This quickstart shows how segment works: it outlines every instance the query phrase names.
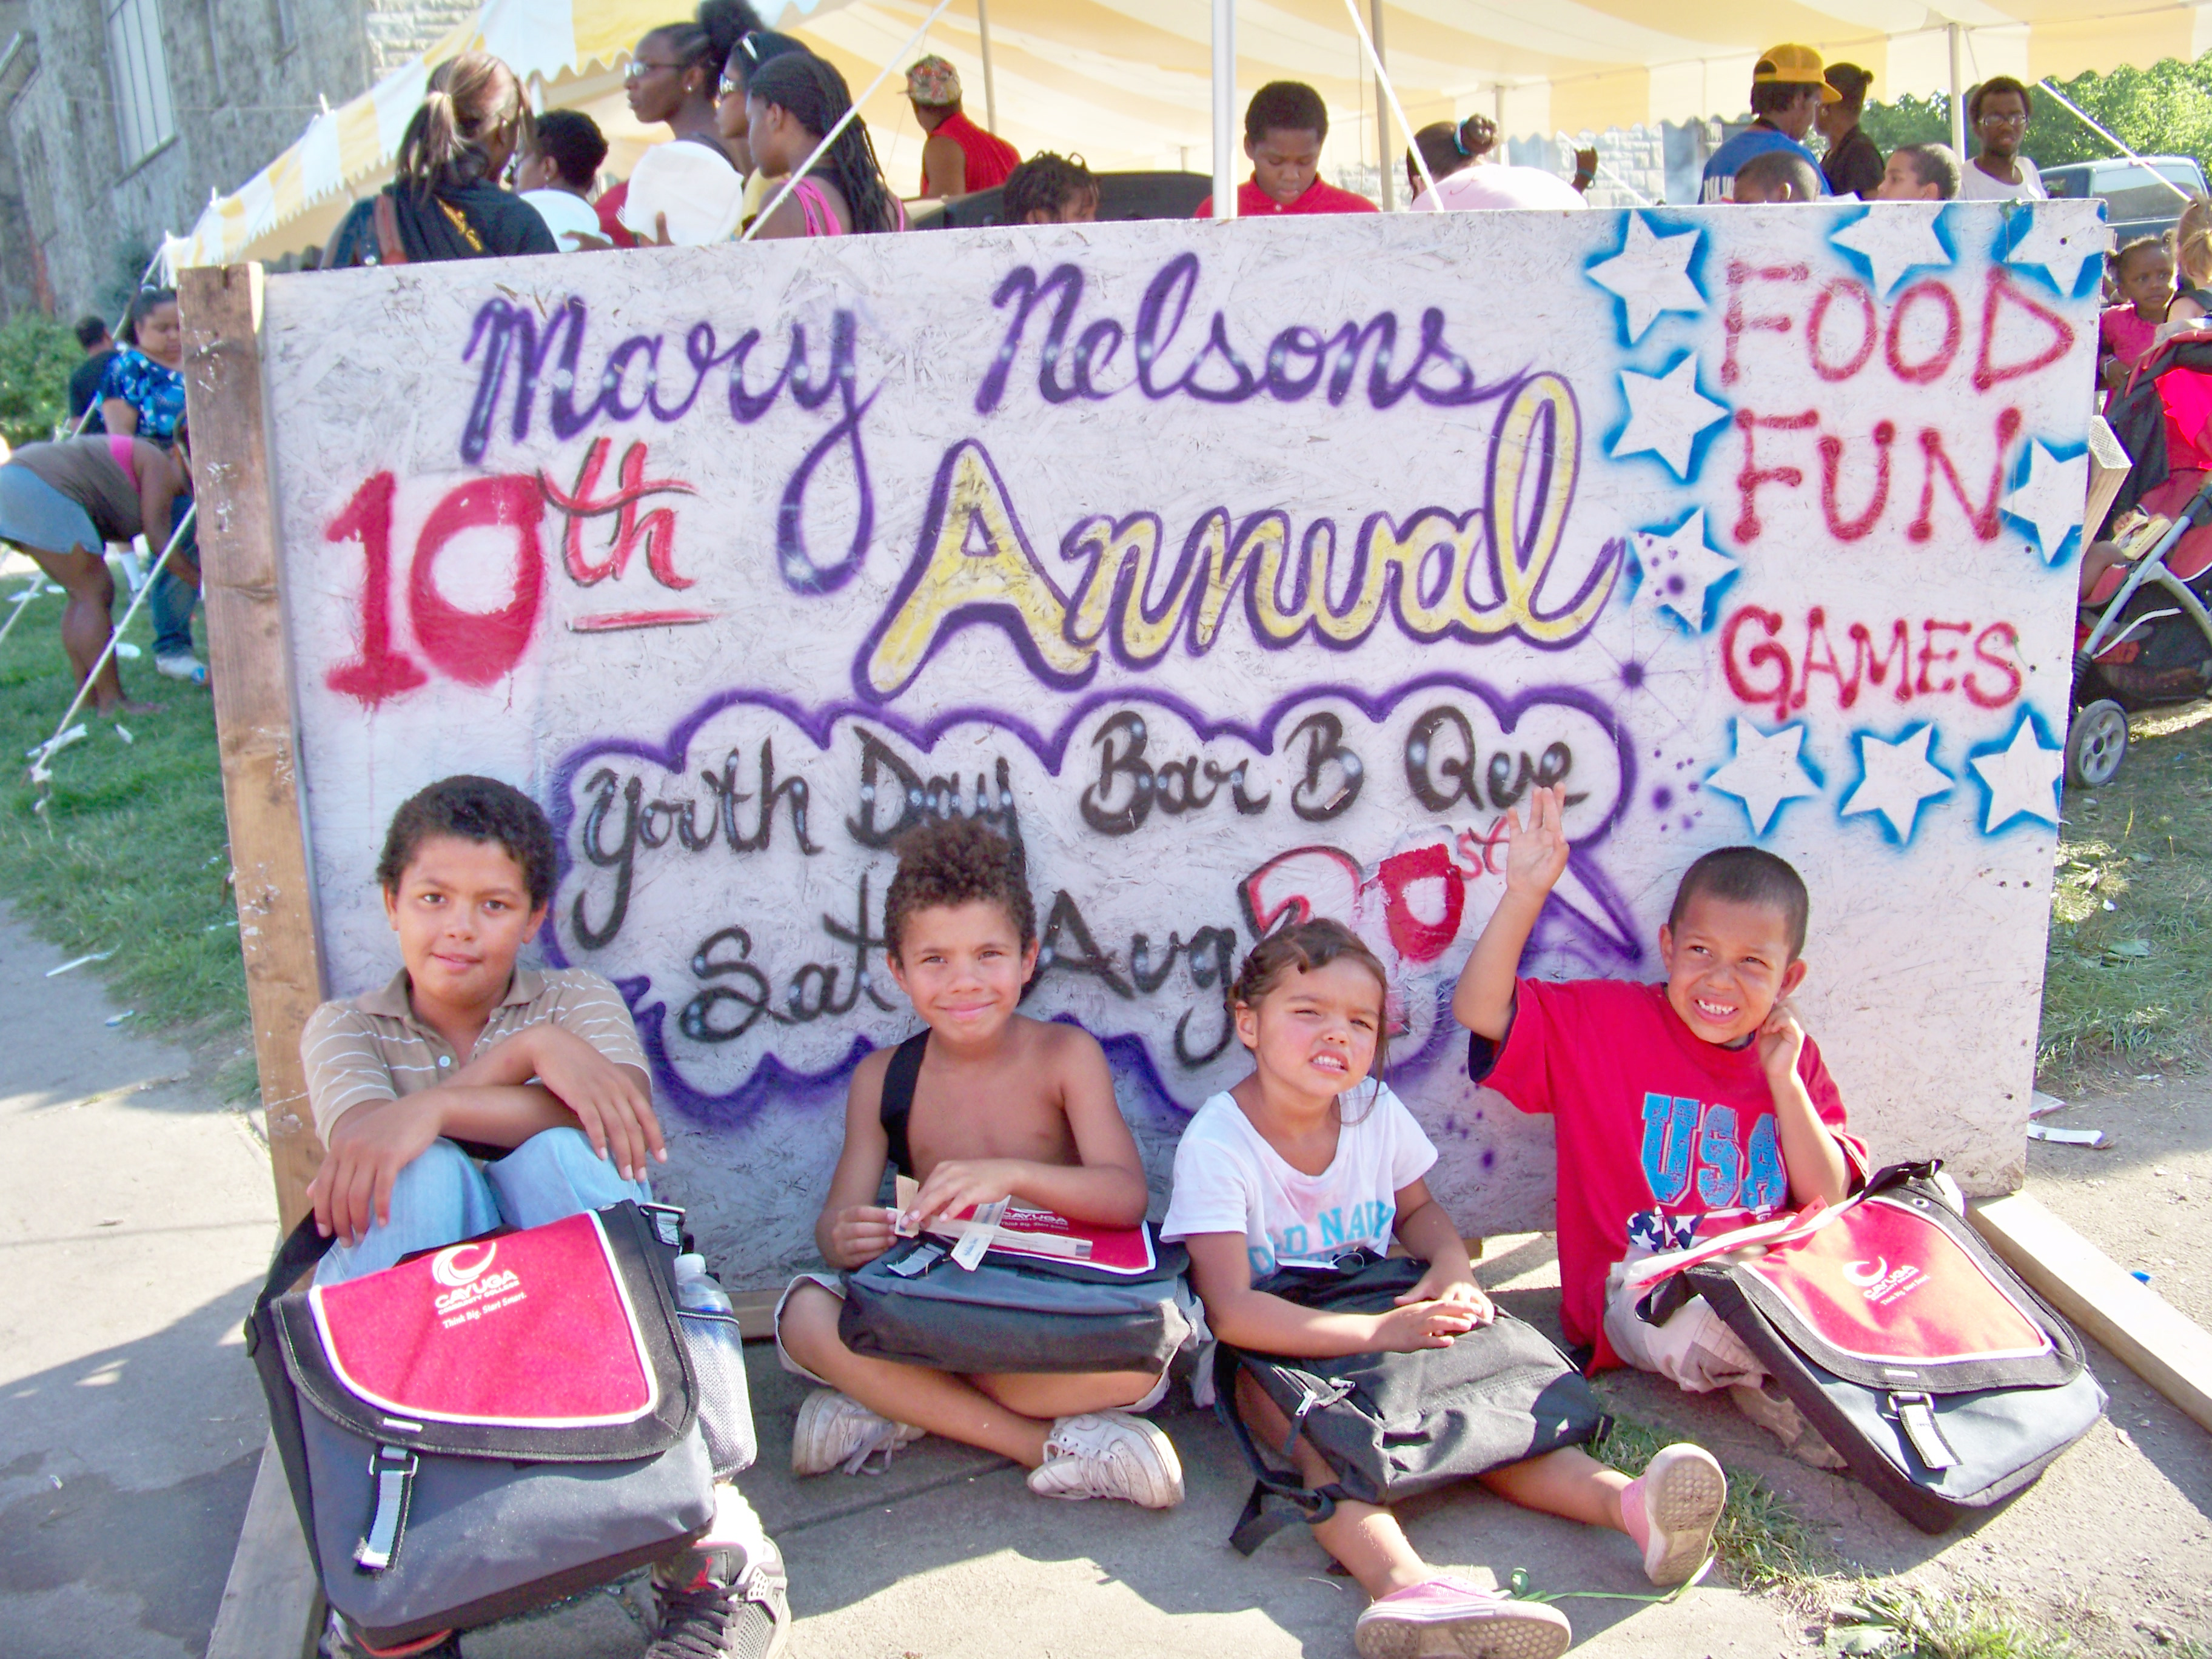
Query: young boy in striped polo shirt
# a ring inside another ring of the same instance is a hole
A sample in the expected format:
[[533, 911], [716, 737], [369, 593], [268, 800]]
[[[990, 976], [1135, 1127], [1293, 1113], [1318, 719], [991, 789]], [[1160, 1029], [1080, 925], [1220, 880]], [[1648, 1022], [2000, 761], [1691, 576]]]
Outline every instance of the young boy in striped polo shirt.
[[[649, 1202], [648, 1164], [666, 1160], [644, 1057], [628, 1009], [607, 980], [583, 969], [541, 970], [516, 965], [518, 952], [544, 921], [556, 874], [555, 841], [544, 811], [520, 791], [491, 779], [462, 775], [434, 783], [399, 807], [388, 832], [377, 875], [404, 966], [382, 988], [319, 1007], [301, 1035], [309, 1103], [326, 1155], [307, 1192], [319, 1231], [334, 1243], [317, 1271], [321, 1283], [337, 1283], [506, 1225], [527, 1229], [626, 1200]], [[722, 1487], [715, 1524], [697, 1548], [655, 1570], [662, 1624], [648, 1659], [780, 1650], [789, 1627], [781, 1559], [734, 1487]], [[451, 1632], [436, 1643], [409, 1646], [425, 1659], [459, 1659]], [[350, 1632], [337, 1629], [333, 1653], [372, 1653]]]

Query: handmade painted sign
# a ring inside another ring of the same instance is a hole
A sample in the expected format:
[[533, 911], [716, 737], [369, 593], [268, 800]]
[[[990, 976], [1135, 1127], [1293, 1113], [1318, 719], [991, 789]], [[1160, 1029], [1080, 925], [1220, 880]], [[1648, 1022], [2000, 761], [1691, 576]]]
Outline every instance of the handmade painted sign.
[[1503, 888], [1502, 819], [1540, 784], [1563, 788], [1573, 857], [1531, 949], [1530, 972], [1656, 976], [1656, 934], [1680, 872], [1703, 849], [1753, 841], [1794, 860], [1814, 897], [1803, 1013], [1880, 1158], [1939, 1153], [1972, 1190], [2014, 1185], [2022, 1164], [2068, 685], [2101, 241], [2094, 205], [2057, 203], [1452, 216], [1035, 228], [301, 275], [270, 282], [264, 353], [308, 821], [332, 991], [361, 991], [395, 965], [371, 872], [390, 812], [419, 786], [459, 770], [514, 781], [548, 805], [565, 851], [544, 952], [612, 978], [634, 1007], [675, 1146], [663, 1182], [736, 1280], [765, 1283], [807, 1255], [854, 1064], [914, 1027], [884, 964], [881, 908], [899, 834], [930, 813], [981, 813], [1024, 847], [1044, 937], [1032, 1011], [1079, 1021], [1104, 1041], [1158, 1186], [1187, 1114], [1244, 1069], [1221, 990], [1255, 937], [1291, 915], [1345, 918], [1394, 969], [1392, 1077], [1443, 1149], [1434, 1185], [1470, 1231], [1543, 1225], [1552, 1193], [1548, 1128], [1468, 1084], [1449, 986]]

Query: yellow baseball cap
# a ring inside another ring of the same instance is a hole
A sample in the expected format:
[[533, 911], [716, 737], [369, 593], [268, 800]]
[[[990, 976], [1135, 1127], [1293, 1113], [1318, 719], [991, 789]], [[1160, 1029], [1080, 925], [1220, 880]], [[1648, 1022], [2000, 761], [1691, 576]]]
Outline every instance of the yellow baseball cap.
[[1817, 50], [1802, 45], [1783, 44], [1764, 52], [1754, 67], [1753, 84], [1798, 84], [1819, 87], [1824, 104], [1840, 101], [1841, 94], [1826, 82], [1824, 61]]

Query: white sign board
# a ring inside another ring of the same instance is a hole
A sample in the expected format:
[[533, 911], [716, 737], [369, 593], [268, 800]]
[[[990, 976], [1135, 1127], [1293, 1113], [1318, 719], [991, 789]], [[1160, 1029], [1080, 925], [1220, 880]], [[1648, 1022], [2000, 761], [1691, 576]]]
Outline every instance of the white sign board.
[[897, 834], [927, 812], [982, 812], [1023, 843], [1045, 936], [1033, 1012], [1079, 1021], [1104, 1042], [1158, 1184], [1188, 1111], [1243, 1073], [1220, 988], [1259, 932], [1304, 910], [1352, 921], [1395, 970], [1393, 1079], [1444, 1149], [1438, 1189], [1469, 1231], [1543, 1224], [1552, 1191], [1548, 1129], [1469, 1085], [1449, 988], [1502, 888], [1501, 814], [1541, 781], [1565, 787], [1573, 861], [1534, 938], [1529, 972], [1648, 976], [1675, 879], [1699, 851], [1753, 840], [1792, 860], [1814, 896], [1805, 1016], [1878, 1157], [1942, 1153], [1970, 1189], [2017, 1182], [2037, 1023], [2082, 501], [2101, 228], [2090, 204], [1504, 214], [1037, 228], [304, 275], [270, 282], [264, 350], [307, 815], [332, 991], [369, 988], [396, 965], [371, 875], [388, 816], [416, 787], [459, 770], [505, 777], [547, 804], [566, 854], [544, 953], [611, 977], [634, 1007], [676, 1149], [664, 1182], [735, 1278], [763, 1284], [807, 1255], [854, 1061], [914, 1027], [883, 963], [882, 902]]

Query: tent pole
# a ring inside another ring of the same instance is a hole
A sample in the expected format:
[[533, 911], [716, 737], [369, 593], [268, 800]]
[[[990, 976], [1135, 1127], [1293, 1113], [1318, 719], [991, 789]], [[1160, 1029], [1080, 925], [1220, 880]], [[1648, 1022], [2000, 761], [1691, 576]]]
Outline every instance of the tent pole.
[[997, 127], [995, 88], [991, 51], [990, 32], [988, 19], [988, 0], [975, 0], [984, 87], [987, 129], [994, 134]]
[[1235, 107], [1237, 58], [1234, 0], [1212, 0], [1212, 97], [1213, 167], [1212, 213], [1217, 221], [1236, 217], [1237, 181], [1234, 178], [1237, 112]]
[[1381, 65], [1384, 46], [1383, 26], [1383, 0], [1370, 0], [1371, 33], [1376, 60], [1376, 93], [1380, 206], [1387, 213], [1395, 210], [1395, 191], [1391, 132], [1384, 78]]
[[1955, 21], [1947, 24], [1948, 52], [1951, 140], [1957, 162], [1962, 167], [1968, 163], [1962, 65], [1965, 27]]

